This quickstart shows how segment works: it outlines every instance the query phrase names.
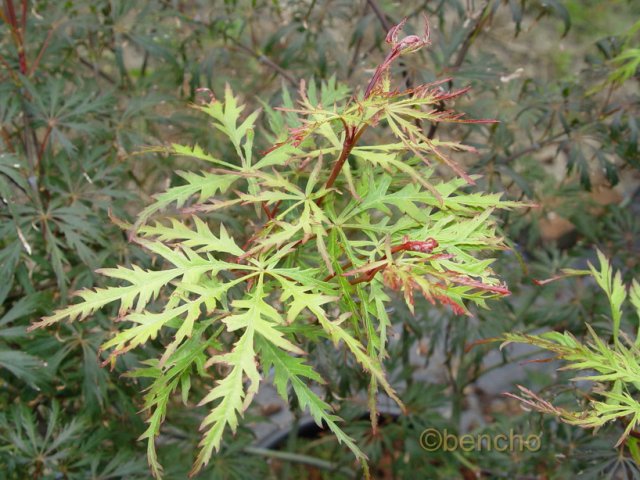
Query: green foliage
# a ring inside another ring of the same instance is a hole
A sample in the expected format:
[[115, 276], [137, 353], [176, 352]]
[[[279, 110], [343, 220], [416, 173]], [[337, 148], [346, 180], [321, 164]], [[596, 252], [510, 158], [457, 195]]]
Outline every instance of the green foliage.
[[[561, 392], [553, 404], [571, 413], [584, 385], [539, 363], [521, 363], [533, 353], [509, 348], [498, 352], [483, 341], [510, 332], [569, 331], [581, 349], [603, 361], [589, 327], [611, 351], [632, 352], [637, 321], [640, 221], [638, 198], [637, 3], [626, 0], [389, 2], [385, 0], [277, 2], [270, 0], [124, 2], [111, 0], [63, 2], [5, 0], [0, 9], [0, 271], [0, 472], [9, 478], [148, 478], [143, 435], [152, 464], [168, 478], [186, 478], [201, 435], [197, 427], [225, 398], [196, 406], [214, 390], [234, 392], [227, 415], [205, 428], [221, 434], [219, 449], [199, 475], [208, 478], [330, 478], [355, 476], [353, 449], [366, 456], [374, 477], [548, 477], [628, 478], [638, 474], [639, 449], [632, 434], [615, 450], [627, 423], [608, 421], [594, 435], [548, 416], [521, 414], [499, 393], [520, 382], [533, 392]], [[457, 432], [504, 433], [509, 429], [543, 434], [540, 452], [423, 452], [415, 439], [431, 425]], [[288, 400], [295, 424], [305, 410], [334, 434], [301, 441], [293, 430], [282, 453], [253, 447], [267, 416], [262, 401], [271, 384]], [[254, 317], [269, 340], [254, 328], [252, 341], [239, 344], [256, 359], [261, 394], [252, 402], [254, 367], [230, 355]], [[619, 278], [585, 270], [595, 245], [610, 258]], [[374, 392], [392, 388], [407, 408], [401, 416], [374, 415], [389, 395]], [[342, 122], [361, 131], [329, 188], [327, 184], [348, 135]], [[81, 424], [84, 429], [49, 456], [39, 453], [68, 426]], [[565, 268], [582, 269], [585, 275], [543, 287], [530, 280], [557, 276]], [[432, 20], [434, 45], [403, 56], [426, 40], [419, 26], [424, 13]], [[391, 51], [384, 47], [385, 33], [404, 18], [411, 42], [391, 35]], [[473, 118], [496, 118], [500, 123], [466, 124], [447, 111], [453, 107]], [[54, 323], [48, 329], [26, 330], [44, 314]], [[14, 440], [36, 431], [34, 449]], [[504, 199], [527, 201], [533, 208], [515, 209]], [[432, 96], [419, 97], [420, 84], [431, 84]], [[69, 292], [80, 292], [81, 303], [69, 306]], [[243, 384], [221, 383], [234, 371]], [[602, 375], [626, 372], [618, 362]], [[631, 286], [623, 300], [619, 284]], [[59, 322], [66, 315], [83, 321]]]
[[[244, 109], [227, 85], [223, 101], [214, 99], [199, 108], [230, 141], [237, 157], [220, 160], [202, 150], [174, 144], [169, 151], [213, 164], [209, 173], [181, 175], [189, 184], [169, 189], [146, 208], [128, 236], [155, 256], [161, 269], [145, 270], [135, 265], [99, 271], [128, 285], [79, 291], [82, 301], [43, 318], [35, 327], [48, 326], [65, 319], [82, 320], [109, 303], [119, 301], [119, 320], [128, 325], [100, 347], [111, 351], [109, 360], [114, 366], [118, 356], [147, 343], [166, 331], [171, 338], [161, 358], [134, 376], [151, 376], [154, 382], [146, 396], [146, 408], [150, 410], [149, 427], [142, 437], [149, 440], [149, 460], [156, 477], [162, 473], [154, 447], [171, 393], [180, 388], [186, 402], [192, 375], [216, 379], [198, 405], [214, 404], [200, 425], [204, 433], [192, 474], [197, 473], [220, 447], [225, 430], [236, 431], [241, 414], [248, 408], [263, 378], [273, 366], [278, 393], [287, 401], [289, 384], [301, 408], [306, 408], [320, 425], [323, 421], [366, 467], [366, 456], [340, 426], [332, 408], [309, 387], [309, 382], [324, 382], [317, 372], [301, 358], [309, 326], [319, 327], [338, 349], [341, 344], [370, 376], [370, 397], [375, 398], [378, 387], [402, 406], [383, 369], [389, 296], [379, 296], [384, 289], [401, 291], [409, 308], [413, 310], [415, 290], [430, 301], [450, 305], [456, 313], [468, 313], [467, 302], [485, 307], [485, 300], [509, 293], [490, 270], [491, 258], [478, 259], [474, 254], [504, 248], [491, 216], [494, 210], [518, 206], [491, 194], [465, 193], [464, 184], [474, 182], [445, 152], [470, 149], [458, 143], [427, 138], [412, 122], [421, 118], [435, 122], [463, 122], [458, 114], [430, 111], [431, 106], [467, 91], [443, 92], [431, 84], [400, 92], [390, 89], [388, 79], [379, 84], [375, 74], [366, 93], [326, 105], [310, 101], [316, 94], [301, 86], [298, 106], [280, 112], [268, 109], [271, 125], [281, 126], [272, 137], [284, 138], [259, 158], [253, 148], [258, 111], [242, 116]], [[216, 237], [204, 212], [236, 209], [235, 216], [258, 217], [244, 228], [247, 237], [242, 249], [221, 223]], [[358, 143], [365, 130], [386, 123], [394, 136], [390, 143]], [[174, 203], [179, 209], [197, 213], [164, 216], [149, 225], [148, 218]], [[433, 163], [446, 165], [463, 179], [436, 180]], [[340, 98], [335, 85], [325, 84], [320, 91], [321, 98]], [[215, 340], [219, 354], [205, 354]], [[285, 124], [293, 125], [286, 136]], [[345, 162], [351, 153], [355, 161]]]
[[[616, 420], [624, 422], [625, 430], [615, 446], [619, 446], [640, 423], [640, 404], [635, 397], [640, 386], [640, 336], [634, 341], [626, 334], [620, 330], [621, 319], [624, 313], [623, 306], [627, 293], [619, 272], [614, 273], [608, 260], [598, 251], [600, 269], [591, 266], [589, 271], [566, 270], [565, 275], [581, 275], [590, 274], [607, 296], [611, 308], [610, 317], [613, 343], [609, 342], [599, 336], [589, 324], [587, 324], [589, 335], [583, 342], [568, 332], [561, 333], [552, 331], [536, 335], [529, 334], [509, 333], [504, 335], [505, 345], [509, 343], [527, 343], [551, 352], [564, 363], [562, 369], [585, 372], [580, 376], [573, 381], [587, 380], [593, 382], [584, 410], [576, 412], [557, 407], [524, 387], [519, 387], [523, 396], [513, 396], [529, 407], [541, 412], [555, 415], [564, 422], [586, 428], [598, 428], [609, 422]], [[630, 302], [634, 308], [633, 316], [640, 319], [639, 284], [634, 279], [629, 289]]]
[[[22, 478], [12, 474], [20, 471], [36, 478], [57, 478], [61, 475], [71, 479], [86, 478], [85, 474], [89, 471], [93, 478], [145, 478], [147, 467], [144, 462], [121, 449], [115, 453], [106, 450], [90, 456], [85, 455], [77, 449], [77, 443], [82, 441], [86, 449], [97, 450], [106, 437], [117, 438], [117, 433], [104, 430], [92, 431], [88, 429], [91, 421], [87, 418], [76, 418], [64, 424], [59, 403], [54, 402], [50, 410], [44, 409], [34, 412], [25, 405], [17, 405], [0, 415], [0, 438], [3, 443], [0, 465], [6, 478]], [[43, 419], [45, 429], [38, 427]]]
[[616, 86], [620, 86], [635, 76], [640, 66], [640, 48], [634, 47], [634, 40], [637, 41], [638, 34], [640, 31], [640, 21], [637, 21], [622, 37], [622, 51], [612, 58], [611, 62], [615, 68], [609, 75], [607, 82]]

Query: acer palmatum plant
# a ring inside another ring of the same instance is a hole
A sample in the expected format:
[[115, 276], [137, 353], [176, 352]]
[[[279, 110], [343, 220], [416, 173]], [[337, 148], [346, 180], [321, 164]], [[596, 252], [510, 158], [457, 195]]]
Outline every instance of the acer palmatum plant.
[[630, 300], [630, 324], [636, 324], [640, 316], [640, 284], [635, 278], [627, 287], [623, 284], [621, 272], [615, 272], [603, 253], [596, 251], [600, 265], [597, 270], [590, 262], [588, 270], [565, 269], [561, 275], [540, 283], [545, 283], [567, 277], [587, 275], [593, 278], [606, 296], [610, 309], [609, 315], [611, 339], [598, 334], [590, 324], [586, 324], [588, 333], [582, 341], [569, 332], [550, 331], [540, 334], [508, 333], [503, 336], [504, 344], [519, 343], [533, 345], [549, 352], [564, 363], [561, 369], [581, 372], [573, 381], [587, 380], [592, 383], [582, 410], [573, 411], [555, 405], [523, 386], [519, 386], [521, 395], [505, 394], [520, 401], [525, 407], [535, 411], [556, 416], [560, 420], [568, 424], [596, 430], [609, 423], [618, 422], [623, 425], [624, 429], [615, 446], [626, 445], [635, 461], [640, 461], [640, 452], [638, 441], [640, 434], [636, 429], [640, 423], [640, 403], [636, 397], [640, 388], [640, 329], [633, 333], [626, 333], [621, 327], [626, 312], [624, 308], [625, 300]]
[[[171, 396], [179, 389], [185, 402], [190, 398], [190, 386], [196, 377], [211, 384], [209, 393], [196, 401], [211, 408], [202, 422], [203, 438], [191, 474], [197, 473], [220, 447], [225, 430], [234, 431], [265, 377], [271, 374], [278, 393], [287, 401], [290, 391], [318, 423], [323, 423], [352, 451], [367, 472], [366, 455], [341, 428], [331, 406], [313, 391], [312, 384], [323, 382], [302, 347], [327, 338], [353, 358], [370, 377], [369, 402], [374, 432], [376, 428], [376, 396], [381, 390], [403, 407], [383, 368], [390, 323], [387, 310], [394, 291], [400, 292], [412, 312], [415, 292], [460, 314], [469, 314], [468, 303], [485, 306], [485, 300], [510, 293], [492, 272], [490, 252], [504, 247], [491, 214], [497, 209], [513, 208], [518, 204], [500, 200], [500, 194], [468, 193], [462, 188], [475, 182], [451, 156], [452, 152], [474, 150], [460, 143], [429, 138], [421, 128], [422, 122], [490, 123], [490, 120], [468, 120], [437, 105], [464, 94], [468, 89], [446, 91], [447, 79], [401, 91], [393, 88], [389, 70], [395, 59], [429, 44], [428, 34], [398, 38], [404, 22], [390, 30], [387, 40], [392, 49], [363, 92], [345, 99], [344, 90], [332, 81], [318, 89], [301, 83], [297, 105], [285, 99], [285, 108], [264, 107], [271, 132], [257, 126], [259, 110], [244, 116], [244, 108], [228, 86], [222, 100], [211, 96], [205, 104], [194, 107], [204, 112], [235, 148], [236, 158], [219, 158], [196, 147], [174, 144], [166, 148], [170, 153], [202, 160], [203, 171], [178, 173], [184, 182], [156, 196], [155, 202], [142, 211], [135, 225], [127, 225], [132, 240], [157, 258], [158, 270], [145, 270], [135, 265], [99, 270], [102, 275], [121, 281], [124, 285], [77, 292], [82, 301], [47, 316], [31, 328], [45, 327], [65, 319], [80, 321], [108, 303], [120, 301], [118, 324], [121, 330], [101, 346], [112, 366], [120, 355], [160, 337], [165, 352], [130, 375], [153, 379], [146, 394], [148, 458], [155, 477], [163, 473], [154, 448]], [[386, 144], [363, 134], [374, 129], [387, 129], [392, 137]], [[244, 226], [231, 230], [212, 218], [223, 213]], [[274, 145], [260, 154], [254, 147], [256, 132]], [[457, 175], [452, 179], [440, 179], [436, 173], [439, 163]]]

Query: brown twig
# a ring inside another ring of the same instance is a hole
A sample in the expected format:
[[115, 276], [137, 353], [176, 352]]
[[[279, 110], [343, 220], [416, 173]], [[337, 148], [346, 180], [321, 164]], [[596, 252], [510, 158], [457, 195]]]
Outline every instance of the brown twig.
[[58, 27], [58, 25], [53, 25], [50, 29], [36, 58], [29, 69], [28, 76], [31, 76], [36, 70], [49, 44], [51, 39], [54, 32]]
[[379, 20], [386, 32], [390, 30], [393, 25], [394, 24], [390, 23], [388, 18], [386, 15], [377, 4], [376, 0], [367, 0], [367, 3], [371, 8], [376, 16]]
[[[345, 139], [341, 153], [334, 165], [332, 169], [325, 185], [325, 189], [330, 189], [334, 184], [336, 179], [353, 148], [354, 148], [357, 142], [366, 129], [367, 125], [363, 125], [359, 130], [354, 126], [350, 128], [346, 126], [345, 135]], [[322, 196], [317, 203], [321, 203]]]
[[264, 211], [267, 216], [268, 220], [272, 220], [274, 216], [271, 210], [267, 207], [266, 202], [262, 202], [261, 207], [262, 205], [262, 210]]
[[288, 72], [264, 54], [259, 53], [255, 51], [249, 47], [234, 39], [230, 37], [226, 38], [231, 41], [235, 47], [244, 52], [250, 55], [256, 59], [261, 63], [266, 65], [275, 71], [293, 85], [296, 85], [297, 83], [296, 79]]
[[28, 12], [28, 0], [21, 0], [21, 24], [23, 39], [24, 41], [24, 35], [26, 32], [27, 10]]
[[[347, 71], [347, 78], [350, 78], [353, 73], [360, 54], [360, 50], [362, 46], [363, 36], [361, 35], [358, 39], [354, 47], [354, 51], [350, 62]], [[364, 16], [369, 5], [368, 3], [365, 3], [364, 7], [360, 16]]]
[[82, 57], [77, 58], [80, 62], [80, 63], [91, 69], [101, 77], [113, 85], [117, 84], [117, 80], [107, 73], [102, 70], [98, 68], [90, 62]]
[[17, 21], [13, 0], [6, 0], [4, 3], [6, 11], [6, 14], [0, 10], [0, 17], [4, 22], [8, 24], [12, 36], [17, 49], [20, 69], [20, 73], [26, 74], [27, 68], [26, 55], [24, 49], [23, 35]]

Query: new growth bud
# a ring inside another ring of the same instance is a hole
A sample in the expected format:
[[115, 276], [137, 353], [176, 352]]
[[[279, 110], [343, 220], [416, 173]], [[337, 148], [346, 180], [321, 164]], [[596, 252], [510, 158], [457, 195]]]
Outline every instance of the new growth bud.
[[414, 251], [424, 253], [431, 253], [439, 244], [435, 239], [430, 237], [425, 241], [405, 241], [403, 245], [403, 250]]
[[409, 35], [398, 42], [398, 35], [406, 23], [407, 18], [403, 19], [399, 24], [390, 29], [386, 37], [385, 41], [392, 46], [393, 50], [400, 54], [409, 53], [417, 50], [423, 46], [430, 44], [430, 27], [427, 17], [423, 13], [423, 17], [425, 22], [425, 28], [424, 35], [420, 37], [416, 35]]
[[422, 37], [415, 35], [409, 35], [398, 41], [399, 33], [405, 25], [407, 18], [403, 19], [400, 23], [391, 28], [387, 34], [385, 41], [392, 46], [392, 49], [384, 60], [377, 68], [365, 92], [364, 98], [366, 99], [370, 97], [372, 93], [381, 89], [380, 85], [383, 74], [387, 73], [393, 61], [402, 55], [414, 52], [426, 45], [430, 45], [430, 27], [426, 15], [422, 15], [425, 21], [425, 31]]
[[425, 241], [411, 241], [406, 243], [407, 247], [407, 250], [415, 251], [425, 253], [430, 253], [438, 246], [438, 242], [434, 238], [429, 238]]

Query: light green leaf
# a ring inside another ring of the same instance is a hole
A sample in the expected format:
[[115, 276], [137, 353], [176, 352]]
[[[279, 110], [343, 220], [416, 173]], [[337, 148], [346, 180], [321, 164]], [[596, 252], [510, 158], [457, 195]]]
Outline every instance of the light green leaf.
[[72, 305], [57, 311], [51, 316], [44, 317], [38, 322], [33, 323], [29, 330], [45, 327], [67, 318], [71, 321], [84, 319], [100, 308], [112, 302], [120, 301], [120, 315], [131, 309], [136, 299], [135, 311], [140, 312], [147, 304], [158, 295], [161, 288], [183, 273], [183, 269], [174, 269], [159, 271], [145, 271], [136, 266], [129, 269], [120, 266], [112, 269], [102, 269], [98, 272], [110, 277], [123, 279], [131, 283], [131, 285], [120, 287], [97, 288], [93, 290], [87, 289], [79, 291], [75, 295], [82, 298], [82, 303]]
[[[231, 368], [230, 372], [222, 379], [218, 381], [216, 386], [203, 398], [199, 405], [203, 405], [216, 400], [220, 400], [205, 418], [201, 425], [201, 429], [208, 428], [200, 444], [201, 449], [191, 472], [192, 476], [209, 462], [214, 450], [219, 450], [224, 431], [228, 426], [234, 433], [238, 425], [238, 415], [243, 413], [251, 402], [258, 388], [260, 381], [260, 375], [256, 367], [254, 347], [254, 327], [249, 324], [231, 352], [214, 357], [210, 360], [215, 363], [224, 363]], [[244, 378], [245, 374], [250, 382], [249, 386], [245, 391], [244, 384]]]
[[614, 341], [618, 343], [620, 324], [622, 313], [622, 305], [626, 297], [626, 291], [622, 282], [622, 278], [619, 271], [614, 275], [610, 264], [608, 260], [602, 252], [598, 250], [597, 253], [600, 265], [599, 271], [590, 263], [588, 264], [593, 276], [599, 285], [605, 292], [610, 302]]
[[172, 187], [162, 193], [156, 194], [154, 197], [156, 201], [144, 209], [138, 216], [137, 225], [143, 224], [148, 218], [156, 212], [165, 208], [172, 203], [176, 203], [176, 208], [182, 208], [191, 197], [198, 194], [198, 202], [201, 203], [207, 200], [219, 192], [223, 193], [227, 191], [239, 177], [231, 175], [222, 175], [204, 172], [198, 173], [177, 171], [178, 175], [188, 182], [184, 185]]
[[342, 419], [331, 413], [332, 407], [324, 401], [306, 384], [304, 379], [312, 380], [320, 383], [324, 383], [321, 377], [309, 366], [304, 364], [302, 359], [293, 357], [284, 352], [265, 340], [260, 340], [256, 342], [261, 357], [264, 370], [267, 371], [273, 368], [274, 374], [274, 384], [281, 398], [288, 402], [288, 387], [290, 383], [302, 409], [306, 408], [319, 426], [324, 422], [336, 436], [340, 442], [345, 444], [361, 461], [366, 462], [367, 457], [354, 442], [336, 423]]
[[202, 160], [228, 168], [233, 169], [239, 170], [241, 169], [237, 166], [215, 158], [203, 151], [201, 147], [197, 144], [192, 147], [173, 143], [170, 152], [174, 154], [190, 157]]
[[244, 253], [229, 235], [223, 224], [221, 224], [219, 238], [212, 233], [208, 225], [197, 216], [192, 216], [196, 229], [195, 231], [177, 219], [171, 218], [171, 226], [167, 226], [157, 221], [154, 226], [146, 225], [140, 227], [138, 231], [141, 234], [148, 237], [153, 237], [163, 242], [175, 242], [188, 247], [199, 247], [195, 252], [209, 252], [213, 251], [227, 253], [238, 256]]

